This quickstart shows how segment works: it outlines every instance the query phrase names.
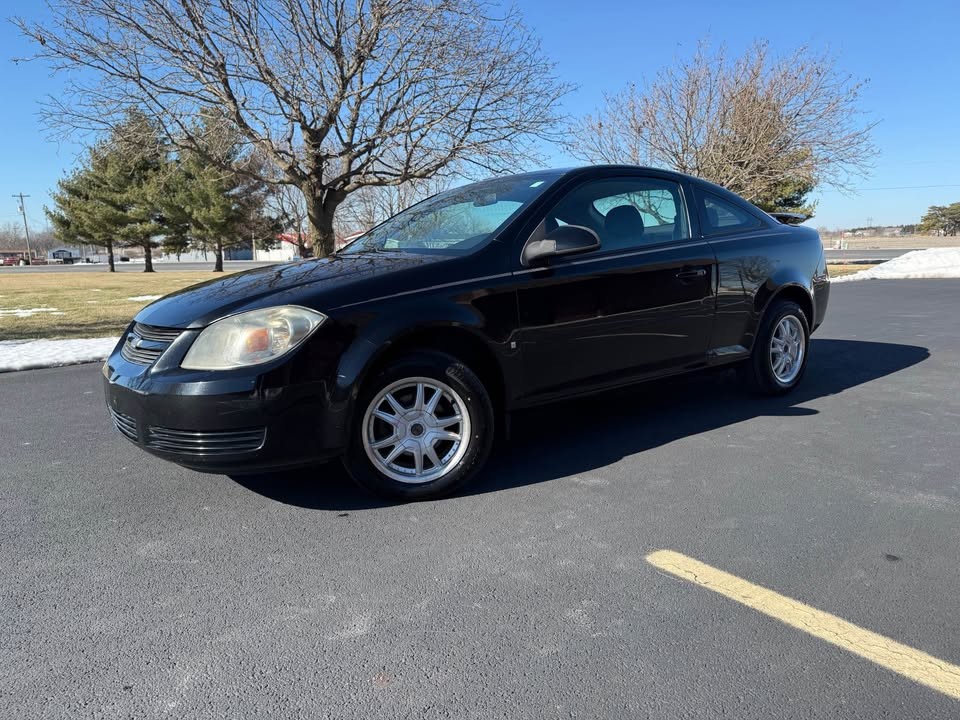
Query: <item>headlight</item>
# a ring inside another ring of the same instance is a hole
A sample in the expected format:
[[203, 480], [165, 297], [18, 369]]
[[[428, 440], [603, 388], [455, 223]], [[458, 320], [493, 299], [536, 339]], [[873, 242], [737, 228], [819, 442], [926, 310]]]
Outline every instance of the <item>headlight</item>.
[[227, 369], [264, 363], [279, 357], [295, 348], [326, 320], [326, 315], [299, 306], [281, 306], [245, 312], [216, 321], [202, 331], [187, 353], [180, 366], [186, 369], [209, 370]]

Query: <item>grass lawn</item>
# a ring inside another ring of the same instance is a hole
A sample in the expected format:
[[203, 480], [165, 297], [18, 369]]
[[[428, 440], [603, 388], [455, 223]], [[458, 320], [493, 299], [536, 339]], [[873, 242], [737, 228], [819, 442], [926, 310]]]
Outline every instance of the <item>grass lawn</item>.
[[874, 264], [828, 264], [827, 266], [830, 277], [838, 277], [855, 273], [864, 270], [877, 266]]
[[139, 273], [133, 272], [94, 272], [86, 271], [37, 273], [0, 270], [0, 340], [22, 339], [107, 337], [119, 335], [138, 311], [154, 299], [180, 289], [221, 276], [208, 271]]

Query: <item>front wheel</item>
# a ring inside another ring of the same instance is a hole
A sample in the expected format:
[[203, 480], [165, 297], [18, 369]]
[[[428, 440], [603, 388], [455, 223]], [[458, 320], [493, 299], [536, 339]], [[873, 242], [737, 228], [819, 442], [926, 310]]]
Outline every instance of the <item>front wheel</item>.
[[362, 486], [379, 496], [409, 501], [436, 498], [453, 492], [475, 475], [487, 458], [492, 443], [494, 422], [492, 403], [480, 379], [460, 360], [444, 353], [423, 351], [405, 356], [392, 363], [366, 384], [358, 402], [357, 416], [344, 462], [349, 473]]
[[779, 301], [766, 312], [759, 329], [750, 359], [739, 366], [738, 374], [742, 382], [751, 390], [768, 395], [781, 395], [791, 391], [800, 381], [806, 368], [809, 342], [809, 324], [803, 311], [797, 304], [790, 301]]

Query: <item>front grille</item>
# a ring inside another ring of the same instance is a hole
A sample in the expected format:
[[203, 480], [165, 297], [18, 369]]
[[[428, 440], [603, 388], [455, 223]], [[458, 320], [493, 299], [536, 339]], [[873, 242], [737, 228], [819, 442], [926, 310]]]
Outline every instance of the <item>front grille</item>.
[[152, 348], [149, 349], [133, 347], [129, 341], [124, 343], [121, 349], [121, 356], [129, 362], [144, 365], [149, 365], [156, 361], [164, 350]]
[[220, 431], [193, 431], [151, 426], [147, 430], [147, 445], [155, 449], [174, 453], [207, 456], [239, 454], [259, 450], [264, 444], [266, 431], [264, 427], [238, 430]]
[[150, 365], [157, 360], [182, 331], [178, 329], [156, 327], [136, 323], [126, 338], [121, 348], [121, 357], [130, 362], [143, 365]]
[[132, 441], [137, 442], [138, 438], [137, 423], [135, 419], [131, 417], [116, 411], [111, 408], [110, 412], [115, 426], [119, 432]]
[[132, 332], [146, 340], [158, 342], [172, 343], [183, 331], [179, 329], [156, 327], [136, 323]]

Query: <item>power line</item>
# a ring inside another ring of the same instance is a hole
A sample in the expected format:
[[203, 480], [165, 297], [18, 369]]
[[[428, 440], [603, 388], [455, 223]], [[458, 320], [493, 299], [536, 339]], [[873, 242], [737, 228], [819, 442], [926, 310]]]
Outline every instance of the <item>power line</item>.
[[855, 192], [878, 191], [903, 190], [910, 189], [954, 188], [960, 186], [960, 184], [935, 184], [933, 185], [892, 186], [891, 187], [855, 188], [849, 191], [831, 188], [822, 190], [819, 192]]

